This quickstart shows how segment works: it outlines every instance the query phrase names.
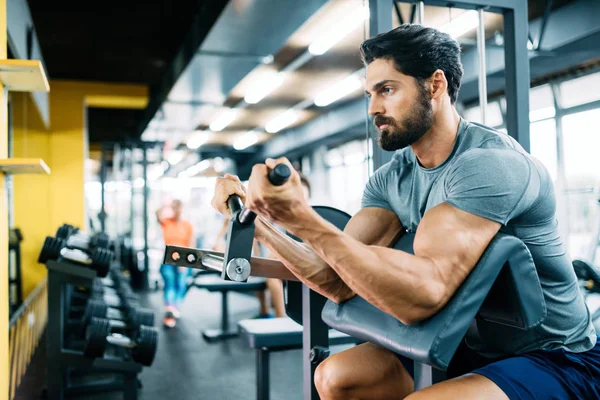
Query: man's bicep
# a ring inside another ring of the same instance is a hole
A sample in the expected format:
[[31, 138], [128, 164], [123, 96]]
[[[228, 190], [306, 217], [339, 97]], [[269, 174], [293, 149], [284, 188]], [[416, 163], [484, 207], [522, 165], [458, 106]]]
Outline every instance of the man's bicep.
[[432, 260], [435, 270], [435, 279], [443, 285], [444, 291], [440, 306], [444, 305], [452, 296], [473, 269], [491, 241], [501, 227], [499, 223], [462, 210], [447, 203], [443, 203], [427, 211], [420, 223], [415, 236], [414, 245], [415, 255]]
[[363, 208], [356, 214], [355, 214], [345, 227], [344, 232], [361, 242], [367, 245], [374, 245], [388, 247], [395, 242], [403, 231], [401, 222], [393, 211], [387, 209], [372, 207]]

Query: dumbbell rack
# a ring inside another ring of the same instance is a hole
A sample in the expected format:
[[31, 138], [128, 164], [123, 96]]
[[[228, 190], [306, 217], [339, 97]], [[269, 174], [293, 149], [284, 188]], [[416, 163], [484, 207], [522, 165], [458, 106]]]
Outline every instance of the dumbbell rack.
[[[68, 395], [78, 395], [123, 390], [125, 400], [136, 400], [138, 385], [137, 375], [141, 372], [142, 366], [132, 361], [127, 361], [116, 358], [85, 358], [82, 352], [67, 347], [65, 342], [66, 332], [65, 326], [68, 318], [69, 306], [69, 290], [76, 286], [81, 287], [92, 288], [94, 280], [97, 276], [94, 270], [65, 262], [58, 262], [50, 260], [46, 264], [48, 271], [48, 322], [46, 330], [48, 371], [47, 378], [47, 397], [51, 400], [62, 400]], [[104, 380], [82, 384], [71, 384], [70, 371], [83, 371], [88, 374], [95, 373], [108, 373], [118, 375], [112, 380], [108, 381]]]

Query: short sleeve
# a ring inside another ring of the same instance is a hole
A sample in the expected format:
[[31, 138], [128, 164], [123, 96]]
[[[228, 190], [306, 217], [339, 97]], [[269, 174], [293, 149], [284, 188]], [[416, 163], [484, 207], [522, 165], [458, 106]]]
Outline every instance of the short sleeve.
[[530, 208], [539, 196], [540, 184], [540, 178], [537, 169], [533, 168], [526, 155], [514, 149], [482, 149], [478, 148], [467, 151], [457, 159], [447, 177], [445, 183], [446, 203], [472, 214], [486, 218], [504, 225]]
[[387, 187], [387, 183], [389, 175], [389, 163], [380, 168], [369, 178], [363, 194], [362, 203], [362, 208], [367, 208], [372, 207], [381, 208], [394, 211], [389, 203], [389, 199]]

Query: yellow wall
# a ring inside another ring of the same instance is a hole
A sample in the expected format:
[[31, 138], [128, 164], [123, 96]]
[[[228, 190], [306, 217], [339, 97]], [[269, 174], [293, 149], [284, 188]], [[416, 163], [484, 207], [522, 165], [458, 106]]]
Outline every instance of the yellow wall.
[[[21, 244], [21, 258], [23, 287], [23, 295], [25, 299], [46, 274], [46, 267], [37, 263], [41, 246], [46, 236], [53, 234], [50, 225], [51, 214], [50, 197], [50, 176], [39, 174], [33, 175], [14, 175], [13, 180], [13, 194], [15, 227], [20, 228], [25, 238]], [[34, 158], [41, 158], [48, 163], [51, 163], [50, 142], [50, 135], [43, 123], [28, 93], [11, 93], [11, 102], [13, 138], [13, 157]]]
[[14, 177], [15, 226], [21, 228], [24, 238], [22, 250], [23, 294], [25, 298], [37, 285], [46, 274], [45, 268], [37, 263], [40, 250], [46, 236], [53, 236], [59, 226], [65, 222], [82, 228], [85, 227], [85, 200], [84, 196], [85, 178], [84, 162], [88, 155], [86, 120], [86, 105], [110, 107], [141, 107], [147, 103], [147, 88], [139, 85], [96, 83], [55, 80], [50, 82], [50, 129], [46, 129], [28, 93], [12, 93], [13, 157], [38, 157], [43, 159], [51, 169], [51, 175], [18, 175]]

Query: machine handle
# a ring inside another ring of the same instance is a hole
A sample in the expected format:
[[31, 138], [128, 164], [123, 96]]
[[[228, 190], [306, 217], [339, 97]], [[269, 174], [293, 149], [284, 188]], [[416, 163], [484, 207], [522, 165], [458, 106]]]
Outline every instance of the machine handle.
[[[241, 210], [238, 216], [238, 221], [243, 225], [249, 225], [253, 223], [256, 217], [256, 213], [244, 208], [240, 198], [236, 195], [231, 195], [227, 201], [228, 206], [232, 215], [235, 215], [237, 211]], [[275, 186], [281, 186], [290, 178], [291, 172], [288, 166], [284, 164], [279, 164], [269, 171], [268, 180]]]

